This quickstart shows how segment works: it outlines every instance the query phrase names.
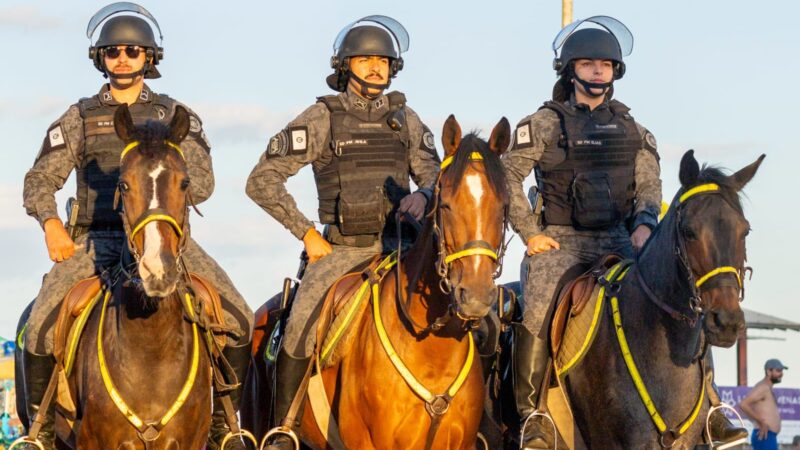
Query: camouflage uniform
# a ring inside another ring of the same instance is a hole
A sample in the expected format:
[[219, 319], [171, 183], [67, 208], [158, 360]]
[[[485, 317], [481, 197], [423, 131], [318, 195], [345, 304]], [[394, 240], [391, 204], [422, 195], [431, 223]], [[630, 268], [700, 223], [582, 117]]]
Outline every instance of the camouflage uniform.
[[[281, 223], [299, 240], [314, 226], [312, 221], [305, 217], [285, 188], [286, 180], [305, 166], [311, 164], [316, 172], [330, 162], [333, 155], [331, 145], [331, 112], [321, 101], [310, 107], [295, 119], [281, 132], [271, 139], [269, 147], [249, 176], [246, 193], [269, 214]], [[377, 241], [367, 246], [358, 246], [354, 243], [333, 244], [333, 253], [308, 266], [297, 294], [287, 323], [284, 343], [290, 354], [297, 358], [309, 357], [313, 351], [315, 315], [327, 290], [337, 278], [347, 273], [349, 269], [381, 251], [381, 242]], [[413, 180], [429, 198], [439, 170], [439, 161], [430, 131], [410, 108], [404, 107], [409, 135], [408, 163]], [[368, 101], [349, 91], [338, 95], [348, 112], [362, 117], [366, 120], [375, 120], [387, 114], [390, 106], [387, 94]], [[290, 136], [292, 142], [287, 142], [283, 136]], [[346, 241], [349, 236], [340, 236]]]
[[[518, 122], [513, 148], [503, 156], [511, 196], [510, 219], [512, 226], [526, 244], [528, 239], [542, 232], [560, 243], [560, 250], [553, 250], [524, 258], [521, 267], [521, 280], [524, 294], [523, 325], [531, 334], [538, 334], [554, 296], [559, 280], [566, 275], [573, 275], [584, 269], [602, 255], [611, 252], [616, 252], [628, 257], [634, 256], [629, 233], [642, 224], [652, 228], [656, 226], [661, 200], [660, 168], [657, 156], [655, 139], [649, 131], [636, 122], [636, 127], [641, 137], [641, 149], [636, 152], [635, 163], [635, 191], [634, 208], [628, 221], [605, 230], [579, 230], [571, 226], [559, 225], [542, 226], [538, 216], [534, 214], [523, 190], [523, 181], [534, 169], [545, 154], [545, 150], [558, 143], [562, 136], [562, 129], [559, 117], [554, 111], [544, 108]], [[592, 112], [602, 112], [609, 106], [607, 100]], [[574, 93], [567, 105], [580, 108], [586, 105], [575, 106]]]
[[[92, 225], [75, 240], [76, 252], [72, 258], [54, 265], [44, 279], [43, 285], [35, 300], [25, 335], [26, 346], [38, 354], [53, 354], [53, 328], [61, 300], [77, 281], [104, 272], [119, 262], [121, 252], [127, 244], [124, 233], [120, 228], [97, 226]], [[54, 193], [62, 188], [72, 170], [80, 167], [85, 150], [85, 124], [77, 104], [70, 107], [65, 114], [50, 126], [34, 165], [25, 176], [23, 196], [27, 213], [38, 220], [43, 227], [47, 219], [59, 218]], [[253, 319], [252, 312], [221, 267], [212, 259], [191, 238], [186, 241], [184, 256], [189, 269], [212, 281], [218, 289], [223, 300], [227, 324], [243, 334], [241, 342], [249, 342]], [[207, 199], [215, 188], [209, 146], [198, 117], [190, 112], [192, 126], [189, 135], [181, 144], [185, 155], [192, 184], [193, 200], [198, 203]], [[118, 104], [111, 95], [107, 84], [95, 96], [103, 106], [112, 107]], [[145, 85], [136, 103], [144, 105], [154, 100], [156, 95]], [[171, 119], [173, 111], [166, 111], [157, 106], [152, 110], [158, 115], [152, 119], [167, 121]], [[113, 205], [95, 205], [95, 208], [111, 208]], [[123, 146], [120, 140], [120, 153]]]

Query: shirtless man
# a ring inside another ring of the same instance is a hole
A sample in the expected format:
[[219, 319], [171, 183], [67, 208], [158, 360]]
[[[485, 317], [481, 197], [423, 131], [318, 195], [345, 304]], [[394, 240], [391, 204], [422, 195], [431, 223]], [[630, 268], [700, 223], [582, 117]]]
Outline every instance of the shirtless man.
[[755, 426], [750, 440], [754, 450], [778, 450], [777, 436], [781, 428], [781, 421], [776, 398], [773, 391], [773, 385], [781, 382], [784, 370], [788, 368], [777, 359], [769, 359], [765, 364], [765, 378], [757, 383], [740, 404], [742, 410], [751, 420]]

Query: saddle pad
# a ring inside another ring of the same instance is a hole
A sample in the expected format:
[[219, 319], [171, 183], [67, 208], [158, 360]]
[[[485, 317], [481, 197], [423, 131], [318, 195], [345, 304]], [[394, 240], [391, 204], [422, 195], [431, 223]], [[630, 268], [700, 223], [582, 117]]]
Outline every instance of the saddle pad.
[[57, 362], [62, 363], [67, 370], [71, 370], [72, 361], [77, 347], [77, 343], [89, 314], [101, 296], [103, 288], [100, 278], [96, 276], [79, 281], [73, 286], [62, 301], [54, 330], [54, 355]]
[[[339, 362], [350, 346], [352, 334], [351, 325], [363, 316], [371, 294], [371, 283], [378, 283], [394, 264], [396, 260], [393, 254], [381, 260], [375, 257], [363, 270], [346, 274], [335, 283], [326, 296], [325, 302], [333, 302], [332, 317], [319, 350], [319, 360], [321, 368], [327, 368]], [[323, 311], [327, 308], [323, 307]]]
[[[604, 290], [601, 286], [596, 285], [583, 308], [576, 312], [572, 311], [567, 319], [566, 325], [554, 360], [557, 376], [562, 377], [573, 367], [578, 364], [591, 346], [602, 319], [602, 312], [605, 301]], [[565, 307], [569, 307], [568, 303], [564, 303]]]

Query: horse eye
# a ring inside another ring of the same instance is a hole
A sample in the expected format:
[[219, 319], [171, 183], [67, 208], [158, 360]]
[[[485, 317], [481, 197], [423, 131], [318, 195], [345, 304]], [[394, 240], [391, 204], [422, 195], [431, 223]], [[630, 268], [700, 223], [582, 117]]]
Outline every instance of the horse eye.
[[184, 190], [188, 189], [188, 188], [190, 184], [190, 180], [188, 177], [181, 182], [181, 189]]
[[129, 187], [128, 184], [123, 181], [120, 181], [118, 184], [118, 188], [120, 192], [125, 192], [129, 191]]
[[681, 231], [685, 239], [690, 240], [696, 240], [697, 236], [691, 228], [687, 227], [682, 227]]

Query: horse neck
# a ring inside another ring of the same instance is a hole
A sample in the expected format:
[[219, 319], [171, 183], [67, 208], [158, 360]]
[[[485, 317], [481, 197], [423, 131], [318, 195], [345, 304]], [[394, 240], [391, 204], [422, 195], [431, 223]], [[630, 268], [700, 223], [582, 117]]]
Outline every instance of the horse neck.
[[121, 286], [115, 290], [115, 297], [119, 299], [115, 313], [117, 341], [121, 348], [132, 349], [153, 355], [172, 352], [170, 343], [182, 347], [184, 343], [183, 335], [190, 329], [185, 326], [183, 304], [177, 292], [165, 298], [148, 298], [138, 287]]
[[[676, 253], [677, 237], [677, 230], [674, 223], [674, 215], [671, 211], [665, 219], [654, 231], [647, 244], [638, 257], [635, 269], [655, 296], [661, 301], [676, 310], [691, 317], [695, 314], [689, 310], [690, 300], [693, 293], [681, 262]], [[646, 342], [659, 341], [667, 347], [672, 360], [676, 364], [683, 366], [691, 363], [697, 356], [702, 325], [700, 319], [693, 325], [673, 317], [649, 299], [637, 279], [635, 283], [641, 298], [636, 301], [623, 302], [620, 307], [624, 314], [630, 317], [639, 317], [646, 318], [637, 331], [640, 335], [650, 335]]]
[[[429, 216], [416, 242], [403, 259], [400, 277], [402, 293], [402, 297], [409, 305], [409, 314], [413, 320], [420, 324], [428, 325], [438, 318], [446, 314], [450, 304], [450, 297], [442, 292], [439, 286], [440, 278], [438, 274], [437, 265], [439, 254], [436, 240], [433, 230], [433, 218]], [[442, 330], [436, 332], [437, 336], [448, 337], [454, 337], [460, 340], [466, 333], [456, 320], [450, 320]]]

